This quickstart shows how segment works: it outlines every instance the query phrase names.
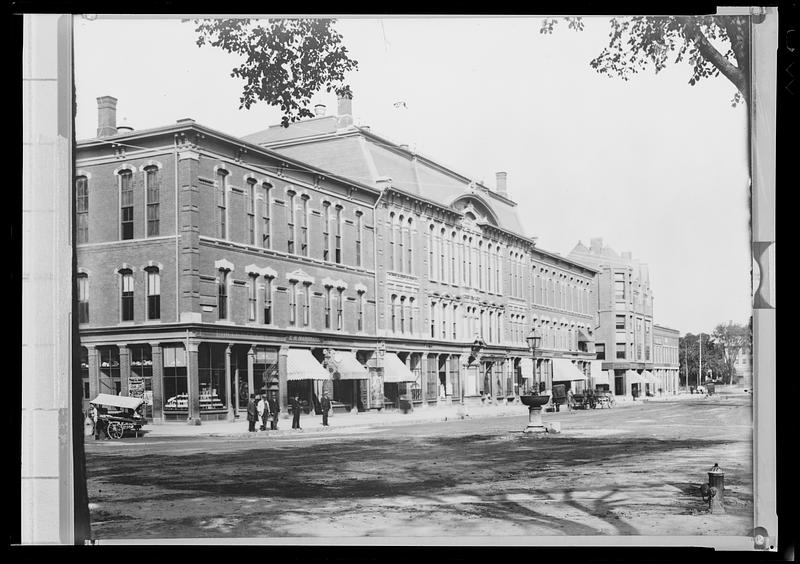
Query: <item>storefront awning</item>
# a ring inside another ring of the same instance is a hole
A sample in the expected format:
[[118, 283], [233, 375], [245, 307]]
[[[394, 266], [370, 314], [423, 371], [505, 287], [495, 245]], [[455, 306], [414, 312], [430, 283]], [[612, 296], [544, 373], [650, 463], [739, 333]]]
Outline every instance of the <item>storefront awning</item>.
[[594, 341], [594, 339], [581, 329], [578, 329], [578, 341], [581, 342], [590, 342]]
[[520, 368], [521, 374], [523, 378], [532, 379], [534, 378], [533, 369], [533, 360], [530, 358], [520, 358]]
[[391, 383], [412, 382], [416, 382], [416, 377], [400, 359], [393, 353], [386, 353], [383, 358], [384, 370], [384, 383]]
[[594, 385], [611, 385], [609, 377], [608, 371], [602, 370], [603, 361], [591, 361], [591, 374], [593, 379]]
[[90, 402], [90, 404], [136, 410], [144, 401], [142, 398], [138, 398], [126, 396], [119, 396], [100, 393], [95, 399]]
[[639, 384], [643, 383], [643, 379], [641, 374], [634, 370], [629, 369], [626, 373], [627, 379], [628, 384]]
[[644, 382], [647, 383], [651, 384], [655, 384], [656, 382], [655, 376], [649, 371], [645, 370], [644, 373]]
[[309, 350], [305, 349], [289, 349], [287, 359], [287, 380], [291, 381], [302, 380], [327, 380], [331, 379], [329, 372], [316, 360]]
[[571, 361], [563, 359], [553, 359], [553, 381], [587, 381], [586, 377]]
[[335, 351], [328, 362], [328, 366], [333, 369], [332, 374], [334, 380], [355, 380], [366, 379], [369, 377], [366, 368], [360, 363], [352, 352], [346, 351]]

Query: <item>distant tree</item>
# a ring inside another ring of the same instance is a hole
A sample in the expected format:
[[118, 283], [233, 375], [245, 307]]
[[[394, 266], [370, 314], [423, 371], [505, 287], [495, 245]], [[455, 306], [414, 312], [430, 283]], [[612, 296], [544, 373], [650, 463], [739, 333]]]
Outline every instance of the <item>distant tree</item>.
[[342, 44], [342, 36], [334, 29], [335, 19], [306, 18], [253, 20], [244, 18], [204, 19], [188, 20], [196, 25], [197, 46], [209, 45], [243, 57], [245, 61], [231, 71], [231, 76], [245, 80], [240, 100], [240, 108], [249, 109], [254, 102], [263, 101], [272, 106], [279, 106], [283, 112], [282, 123], [284, 127], [304, 117], [314, 117], [310, 107], [312, 97], [324, 88], [328, 92], [334, 91], [340, 97], [352, 97], [350, 87], [345, 82], [346, 73], [357, 68], [358, 63], [349, 57], [347, 48]]
[[[609, 43], [590, 64], [597, 72], [628, 81], [633, 75], [652, 66], [656, 74], [669, 65], [686, 60], [692, 68], [688, 84], [693, 85], [705, 78], [723, 75], [736, 87], [737, 91], [732, 101], [733, 107], [742, 101], [749, 103], [750, 46], [749, 41], [749, 23], [761, 23], [764, 19], [764, 14], [752, 16], [682, 16], [613, 18], [609, 21], [611, 28]], [[558, 23], [559, 19], [547, 18], [542, 23], [540, 33], [551, 34]], [[570, 30], [583, 31], [582, 18], [564, 18]]]
[[[702, 333], [702, 373], [698, 379], [698, 372], [700, 368], [700, 336], [689, 333], [679, 339], [679, 377], [682, 386], [696, 386], [707, 380], [720, 378], [725, 373], [725, 363], [721, 344], [710, 334]], [[687, 379], [687, 365], [688, 367], [688, 382]]]
[[725, 382], [729, 384], [733, 382], [733, 377], [735, 373], [734, 365], [739, 352], [742, 349], [750, 346], [751, 340], [751, 331], [750, 327], [734, 323], [732, 320], [726, 323], [718, 324], [713, 332], [713, 338], [721, 345], [724, 371]]

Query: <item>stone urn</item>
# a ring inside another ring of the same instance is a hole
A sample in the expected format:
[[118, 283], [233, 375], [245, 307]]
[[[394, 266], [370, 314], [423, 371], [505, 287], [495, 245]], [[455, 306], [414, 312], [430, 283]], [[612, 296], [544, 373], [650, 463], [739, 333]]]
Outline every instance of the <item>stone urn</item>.
[[541, 407], [549, 402], [551, 396], [545, 395], [525, 395], [520, 397], [520, 399], [524, 405], [531, 407]]

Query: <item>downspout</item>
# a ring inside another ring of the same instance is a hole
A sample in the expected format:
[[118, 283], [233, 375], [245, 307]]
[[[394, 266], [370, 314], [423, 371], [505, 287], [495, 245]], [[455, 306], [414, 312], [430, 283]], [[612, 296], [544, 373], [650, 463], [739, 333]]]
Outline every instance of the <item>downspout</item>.
[[176, 303], [176, 322], [180, 322], [180, 281], [179, 248], [180, 244], [179, 235], [179, 213], [178, 208], [179, 200], [178, 193], [179, 189], [178, 168], [178, 155], [177, 140], [174, 140], [173, 155], [174, 153], [174, 182], [175, 192], [174, 198], [175, 230], [175, 263]]
[[373, 256], [374, 261], [373, 264], [374, 275], [373, 279], [374, 289], [374, 296], [376, 305], [375, 310], [375, 334], [378, 335], [378, 322], [379, 318], [378, 311], [378, 268], [377, 259], [378, 255], [377, 251], [378, 239], [378, 233], [377, 210], [381, 199], [385, 193], [386, 188], [383, 188], [373, 207], [373, 225], [374, 233]]

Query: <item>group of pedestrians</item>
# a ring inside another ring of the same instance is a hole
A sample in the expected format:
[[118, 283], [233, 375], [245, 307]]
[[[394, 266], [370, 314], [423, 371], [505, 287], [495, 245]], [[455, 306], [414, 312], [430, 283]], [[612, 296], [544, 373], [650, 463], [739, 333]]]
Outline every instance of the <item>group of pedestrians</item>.
[[279, 405], [274, 392], [268, 398], [266, 394], [262, 395], [250, 394], [247, 409], [247, 417], [249, 426], [248, 432], [256, 432], [256, 423], [260, 421], [261, 423], [259, 430], [266, 431], [268, 422], [271, 430], [278, 430]]
[[[280, 408], [274, 391], [269, 397], [250, 394], [247, 409], [247, 415], [249, 427], [249, 432], [256, 432], [255, 424], [261, 420], [260, 430], [265, 432], [268, 421], [270, 425], [270, 430], [277, 430], [278, 419]], [[292, 420], [292, 429], [301, 430], [300, 423], [300, 415], [303, 409], [299, 396], [296, 395], [290, 398], [290, 404], [293, 417]], [[322, 413], [322, 425], [327, 427], [329, 413], [332, 406], [331, 401], [328, 396], [327, 392], [324, 392], [320, 405]]]

